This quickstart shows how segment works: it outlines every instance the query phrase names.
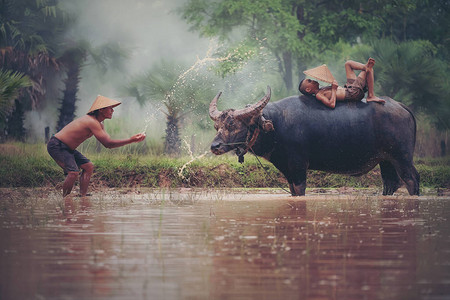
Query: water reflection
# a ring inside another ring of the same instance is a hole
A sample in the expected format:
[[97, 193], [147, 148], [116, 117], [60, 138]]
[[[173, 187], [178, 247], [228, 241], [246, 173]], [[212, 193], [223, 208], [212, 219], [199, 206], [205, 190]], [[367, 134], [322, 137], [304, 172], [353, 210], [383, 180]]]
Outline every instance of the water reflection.
[[359, 194], [345, 196], [325, 195], [295, 198], [274, 194], [240, 194], [227, 191], [215, 193], [190, 191], [178, 192], [170, 191], [123, 195], [115, 192], [100, 197], [59, 199], [57, 195], [43, 195], [36, 199], [32, 194], [20, 197], [2, 194], [0, 217], [0, 299], [443, 299], [450, 296], [450, 223], [448, 219], [450, 210], [450, 199], [442, 197], [387, 197]]

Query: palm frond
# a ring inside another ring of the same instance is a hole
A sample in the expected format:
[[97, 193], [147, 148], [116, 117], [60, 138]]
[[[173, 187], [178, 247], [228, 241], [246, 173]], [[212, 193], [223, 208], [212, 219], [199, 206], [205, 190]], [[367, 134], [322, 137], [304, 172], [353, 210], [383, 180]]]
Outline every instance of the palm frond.
[[4, 122], [9, 113], [13, 105], [14, 101], [18, 95], [21, 89], [32, 85], [27, 76], [20, 73], [9, 70], [0, 70], [0, 122]]

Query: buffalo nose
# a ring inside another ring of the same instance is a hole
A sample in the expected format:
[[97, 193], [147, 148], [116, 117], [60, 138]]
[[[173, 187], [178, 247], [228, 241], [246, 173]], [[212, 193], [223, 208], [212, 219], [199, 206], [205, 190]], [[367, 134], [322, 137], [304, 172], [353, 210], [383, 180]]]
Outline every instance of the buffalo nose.
[[213, 142], [211, 145], [211, 151], [212, 151], [216, 150], [220, 148], [221, 144], [220, 142]]

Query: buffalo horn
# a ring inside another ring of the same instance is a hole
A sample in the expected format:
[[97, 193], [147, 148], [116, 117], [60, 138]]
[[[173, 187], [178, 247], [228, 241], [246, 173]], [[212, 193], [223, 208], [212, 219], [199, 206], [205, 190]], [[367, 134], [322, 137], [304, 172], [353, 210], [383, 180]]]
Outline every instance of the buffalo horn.
[[220, 97], [222, 92], [219, 92], [211, 102], [209, 108], [209, 114], [211, 119], [215, 121], [216, 121], [218, 117], [219, 117], [221, 113], [217, 108], [217, 102], [219, 98]]
[[237, 119], [244, 119], [258, 115], [267, 104], [269, 102], [271, 95], [271, 90], [269, 86], [267, 86], [267, 92], [265, 96], [255, 104], [243, 109], [237, 110], [234, 113], [234, 117]]

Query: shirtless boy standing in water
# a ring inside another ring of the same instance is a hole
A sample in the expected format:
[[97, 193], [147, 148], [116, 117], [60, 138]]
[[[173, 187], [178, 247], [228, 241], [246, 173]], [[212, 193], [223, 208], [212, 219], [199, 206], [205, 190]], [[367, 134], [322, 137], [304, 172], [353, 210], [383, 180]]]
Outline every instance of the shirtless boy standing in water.
[[75, 149], [83, 142], [94, 135], [106, 148], [113, 148], [123, 146], [131, 143], [140, 142], [145, 139], [145, 134], [142, 133], [134, 135], [128, 139], [118, 140], [114, 140], [108, 135], [104, 129], [103, 121], [106, 119], [111, 119], [114, 111], [114, 107], [120, 105], [120, 102], [102, 96], [98, 96], [87, 115], [81, 117], [69, 123], [51, 138], [47, 145], [47, 150], [50, 155], [64, 171], [66, 178], [63, 184], [63, 196], [69, 195], [79, 174], [79, 168], [82, 169], [80, 180], [80, 196], [86, 196], [91, 176], [93, 172], [94, 166], [88, 159]]
[[[319, 88], [319, 82], [309, 79], [305, 79], [300, 82], [299, 87], [299, 91], [306, 95], [315, 96], [317, 100], [321, 101], [327, 106], [331, 108], [335, 107], [337, 101], [349, 100], [352, 101], [359, 101], [364, 98], [366, 89], [368, 92], [367, 102], [372, 102], [385, 103], [385, 100], [376, 97], [374, 93], [374, 80], [373, 67], [376, 61], [370, 57], [368, 61], [365, 65], [361, 63], [349, 60], [345, 64], [347, 82], [344, 87], [337, 86], [339, 85], [335, 79], [331, 86]], [[356, 77], [355, 70], [361, 70], [360, 74]]]

